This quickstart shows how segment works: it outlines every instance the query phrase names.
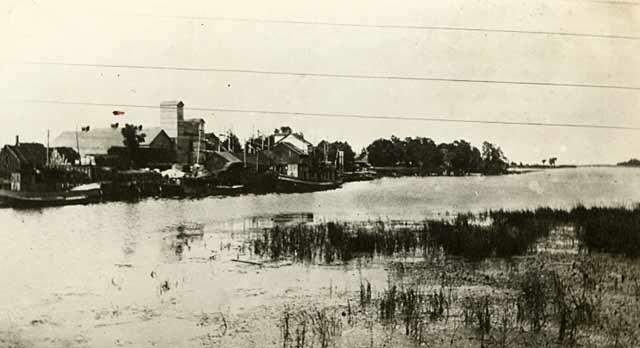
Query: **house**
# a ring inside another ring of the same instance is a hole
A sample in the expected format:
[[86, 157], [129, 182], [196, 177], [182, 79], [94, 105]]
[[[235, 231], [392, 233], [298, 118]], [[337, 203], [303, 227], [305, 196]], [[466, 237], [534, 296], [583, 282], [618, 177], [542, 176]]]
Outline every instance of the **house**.
[[[25, 179], [38, 169], [45, 166], [47, 158], [46, 149], [44, 145], [36, 143], [19, 143], [18, 137], [15, 145], [5, 145], [0, 152], [0, 176], [5, 179], [14, 178], [17, 176], [23, 175]], [[18, 182], [23, 181], [20, 178]]]
[[279, 143], [286, 142], [292, 145], [301, 151], [305, 154], [309, 154], [313, 148], [313, 144], [303, 138], [305, 137], [300, 133], [294, 133], [287, 127], [282, 127], [280, 131], [277, 128], [273, 136], [274, 142], [274, 147], [278, 145]]
[[[110, 155], [110, 149], [115, 148], [125, 149], [124, 138], [122, 134], [122, 128], [115, 126], [108, 128], [92, 128], [88, 130], [79, 132], [73, 131], [67, 131], [60, 134], [54, 141], [54, 146], [78, 149], [83, 160], [95, 164], [95, 158], [97, 157]], [[159, 127], [153, 127], [149, 128], [141, 128], [140, 133], [145, 135], [144, 141], [140, 143], [140, 149], [156, 149], [151, 152], [165, 152], [170, 155], [173, 154], [173, 143], [171, 139], [163, 129]]]
[[[55, 147], [49, 149], [49, 153], [47, 156], [47, 149], [43, 144], [35, 143], [20, 143], [17, 136], [15, 145], [5, 145], [0, 152], [0, 177], [5, 184], [10, 183], [10, 190], [19, 191], [32, 188], [41, 183], [53, 178], [53, 175], [49, 178], [43, 177], [42, 172], [49, 167], [58, 167], [67, 165], [72, 161], [77, 160], [79, 157], [75, 151], [67, 147]], [[56, 178], [62, 178], [61, 174], [56, 172]]]
[[280, 174], [303, 179], [308, 179], [311, 162], [309, 156], [309, 152], [302, 149], [287, 141], [278, 141], [270, 151], [270, 156], [272, 159], [275, 171]]

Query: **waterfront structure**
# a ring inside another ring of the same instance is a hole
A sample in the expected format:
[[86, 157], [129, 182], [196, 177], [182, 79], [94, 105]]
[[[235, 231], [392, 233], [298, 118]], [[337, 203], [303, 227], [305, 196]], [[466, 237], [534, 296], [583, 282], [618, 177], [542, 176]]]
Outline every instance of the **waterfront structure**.
[[292, 132], [290, 128], [286, 127], [282, 127], [281, 129], [276, 129], [273, 136], [274, 142], [273, 147], [277, 146], [278, 144], [286, 142], [294, 146], [295, 148], [300, 150], [303, 154], [307, 155], [311, 152], [313, 148], [313, 144], [305, 139], [301, 133], [296, 133]]
[[230, 152], [216, 151], [208, 155], [204, 165], [208, 171], [217, 175], [219, 173], [228, 171], [234, 168], [244, 168], [243, 159]]
[[68, 147], [56, 147], [48, 149], [42, 144], [38, 143], [20, 143], [19, 139], [17, 136], [15, 145], [5, 145], [0, 152], [0, 180], [2, 180], [2, 187], [7, 187], [14, 191], [20, 191], [34, 188], [37, 184], [43, 181], [40, 175], [45, 168], [50, 167], [58, 167], [63, 165], [72, 163], [79, 158], [78, 154], [72, 149]]
[[[125, 149], [124, 140], [122, 129], [117, 123], [108, 128], [91, 128], [80, 131], [66, 131], [60, 134], [53, 142], [56, 147], [64, 147], [79, 149], [82, 163], [96, 164], [96, 158], [106, 157], [115, 155], [109, 151], [114, 148]], [[158, 127], [143, 128], [139, 132], [145, 134], [145, 138], [140, 144], [140, 149], [151, 149], [169, 154], [173, 152], [173, 143], [171, 139], [163, 129]]]
[[184, 103], [181, 101], [165, 101], [160, 104], [160, 124], [162, 128], [173, 142], [177, 162], [184, 164], [204, 163], [206, 159], [207, 141], [205, 134], [205, 120], [201, 118], [184, 119]]

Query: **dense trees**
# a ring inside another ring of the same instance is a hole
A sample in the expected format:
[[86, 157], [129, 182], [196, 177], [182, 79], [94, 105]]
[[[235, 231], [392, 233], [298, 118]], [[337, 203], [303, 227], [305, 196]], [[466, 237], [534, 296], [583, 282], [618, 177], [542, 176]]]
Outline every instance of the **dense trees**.
[[467, 175], [471, 173], [481, 173], [492, 175], [504, 173], [507, 168], [506, 158], [499, 147], [487, 142], [483, 144], [482, 152], [465, 140], [457, 140], [451, 143], [442, 143], [438, 145], [431, 139], [422, 137], [400, 139], [392, 135], [391, 139], [377, 139], [367, 147], [369, 161], [372, 165], [385, 167], [397, 166], [417, 168], [421, 174], [426, 175], [434, 174], [439, 175]]
[[496, 175], [504, 173], [506, 171], [507, 167], [506, 157], [504, 155], [500, 147], [494, 145], [490, 143], [485, 141], [482, 147], [482, 153], [483, 173], [490, 175]]
[[620, 162], [616, 164], [619, 166], [627, 166], [636, 167], [640, 167], [640, 160], [633, 158], [628, 161], [624, 162]]

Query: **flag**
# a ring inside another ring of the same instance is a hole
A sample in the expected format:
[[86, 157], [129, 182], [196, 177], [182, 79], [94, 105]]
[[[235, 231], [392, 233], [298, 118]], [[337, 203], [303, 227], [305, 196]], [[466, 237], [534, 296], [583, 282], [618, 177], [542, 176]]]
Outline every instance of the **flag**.
[[113, 111], [113, 115], [116, 116], [121, 116], [125, 114], [125, 112], [123, 111], [119, 111], [115, 110], [117, 111]]

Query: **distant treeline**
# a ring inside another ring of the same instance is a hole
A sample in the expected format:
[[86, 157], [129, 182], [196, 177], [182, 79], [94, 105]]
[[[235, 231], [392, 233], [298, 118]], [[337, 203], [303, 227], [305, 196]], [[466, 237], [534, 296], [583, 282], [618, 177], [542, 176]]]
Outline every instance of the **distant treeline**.
[[638, 167], [640, 167], [640, 160], [633, 158], [628, 161], [624, 162], [617, 163], [618, 166]]
[[461, 176], [473, 173], [481, 173], [487, 175], [497, 175], [506, 173], [508, 166], [507, 160], [499, 146], [487, 142], [483, 143], [481, 151], [464, 140], [457, 140], [451, 143], [436, 144], [432, 139], [421, 137], [401, 139], [392, 135], [391, 139], [378, 139], [367, 147], [369, 163], [377, 167], [402, 167], [415, 168], [421, 175], [452, 175]]

